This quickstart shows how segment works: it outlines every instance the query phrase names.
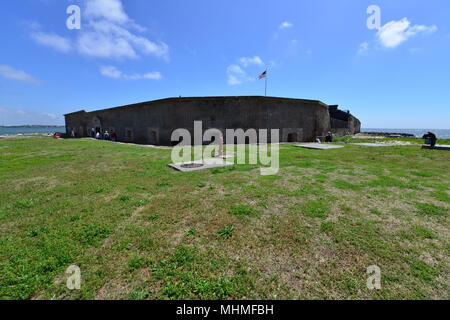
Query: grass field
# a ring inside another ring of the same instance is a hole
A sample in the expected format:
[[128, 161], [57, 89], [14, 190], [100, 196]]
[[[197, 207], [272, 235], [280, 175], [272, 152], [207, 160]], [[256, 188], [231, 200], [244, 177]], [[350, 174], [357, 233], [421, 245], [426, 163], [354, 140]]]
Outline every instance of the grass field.
[[[90, 140], [56, 140], [48, 138], [0, 139], [0, 299], [449, 299], [449, 265], [450, 151], [421, 150], [418, 145], [374, 148], [348, 145], [342, 149], [320, 151], [294, 148], [290, 145], [281, 145], [280, 170], [277, 176], [261, 176], [258, 165], [243, 165], [181, 174], [169, 168], [170, 150], [158, 149]], [[81, 290], [67, 290], [65, 270], [71, 265], [79, 265], [82, 275]], [[381, 268], [382, 289], [370, 291], [366, 286], [367, 269], [372, 264]]]

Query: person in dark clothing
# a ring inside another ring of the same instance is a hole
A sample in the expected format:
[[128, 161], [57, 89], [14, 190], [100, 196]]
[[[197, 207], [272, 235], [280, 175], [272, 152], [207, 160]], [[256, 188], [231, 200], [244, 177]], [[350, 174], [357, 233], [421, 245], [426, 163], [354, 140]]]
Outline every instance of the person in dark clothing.
[[327, 136], [325, 138], [325, 142], [330, 143], [333, 141], [333, 136], [331, 132], [328, 132]]
[[437, 140], [437, 138], [435, 134], [431, 132], [429, 132], [423, 136], [423, 139], [429, 139], [431, 147], [434, 148], [436, 144]]

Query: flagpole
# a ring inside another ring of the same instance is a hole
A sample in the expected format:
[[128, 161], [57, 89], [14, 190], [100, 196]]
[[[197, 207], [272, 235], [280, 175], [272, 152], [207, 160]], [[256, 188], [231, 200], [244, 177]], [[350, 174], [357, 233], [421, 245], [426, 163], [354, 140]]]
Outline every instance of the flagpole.
[[265, 96], [267, 96], [267, 76], [266, 74], [265, 81]]
[[265, 85], [265, 96], [267, 96], [267, 70], [266, 70]]

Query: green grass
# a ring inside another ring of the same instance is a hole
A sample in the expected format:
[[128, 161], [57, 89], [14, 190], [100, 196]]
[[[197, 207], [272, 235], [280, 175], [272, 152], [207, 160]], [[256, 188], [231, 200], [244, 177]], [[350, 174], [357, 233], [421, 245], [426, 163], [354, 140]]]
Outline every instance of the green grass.
[[448, 215], [449, 209], [446, 207], [440, 206], [430, 203], [417, 203], [416, 205], [421, 215], [432, 216], [442, 216], [447, 217]]
[[[414, 145], [376, 148], [347, 145], [342, 149], [321, 151], [294, 148], [290, 145], [280, 145], [280, 172], [274, 176], [261, 176], [257, 165], [243, 165], [186, 173], [177, 172], [166, 166], [170, 161], [170, 150], [79, 139], [59, 140], [40, 138], [0, 139], [0, 299], [350, 299], [448, 299], [450, 269], [447, 257], [450, 253], [448, 216], [450, 205], [450, 152], [421, 149], [416, 140], [401, 139]], [[65, 285], [66, 269], [71, 265], [79, 265], [82, 275], [82, 290], [69, 291]], [[381, 268], [382, 290], [366, 289], [367, 267], [375, 264]]]
[[248, 217], [255, 217], [259, 216], [259, 212], [247, 205], [236, 205], [238, 206], [233, 206], [230, 211], [230, 213], [236, 216], [241, 218]]
[[227, 239], [232, 237], [234, 228], [233, 225], [228, 225], [223, 228], [224, 229], [219, 230], [218, 235], [223, 238], [225, 238]]
[[437, 237], [437, 235], [433, 233], [433, 232], [426, 228], [421, 226], [415, 226], [411, 229], [414, 233], [427, 239], [436, 239]]

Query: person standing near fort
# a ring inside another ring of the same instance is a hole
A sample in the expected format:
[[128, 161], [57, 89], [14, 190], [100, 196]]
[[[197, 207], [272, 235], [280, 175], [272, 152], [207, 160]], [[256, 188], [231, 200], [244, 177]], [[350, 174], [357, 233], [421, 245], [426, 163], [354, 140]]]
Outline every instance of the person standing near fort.
[[117, 135], [114, 130], [113, 132], [112, 130], [111, 137], [111, 141], [116, 142], [117, 140]]

